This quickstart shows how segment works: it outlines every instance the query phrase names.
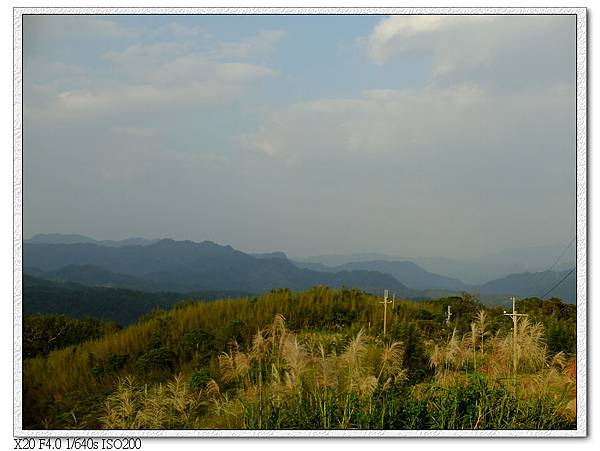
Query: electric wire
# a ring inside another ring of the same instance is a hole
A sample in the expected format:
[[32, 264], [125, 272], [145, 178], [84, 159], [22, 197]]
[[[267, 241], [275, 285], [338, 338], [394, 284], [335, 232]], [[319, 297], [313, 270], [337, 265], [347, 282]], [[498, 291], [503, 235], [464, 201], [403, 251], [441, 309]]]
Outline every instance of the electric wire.
[[538, 280], [538, 284], [539, 284], [543, 281], [546, 276], [556, 265], [560, 260], [567, 250], [568, 250], [575, 240], [575, 235], [572, 239], [563, 250], [561, 253], [551, 266], [542, 273], [542, 277]]
[[567, 278], [568, 277], [574, 272], [576, 268], [574, 268], [568, 273], [556, 284], [549, 290], [543, 295], [541, 296], [542, 300], [544, 298], [556, 288], [562, 284]]

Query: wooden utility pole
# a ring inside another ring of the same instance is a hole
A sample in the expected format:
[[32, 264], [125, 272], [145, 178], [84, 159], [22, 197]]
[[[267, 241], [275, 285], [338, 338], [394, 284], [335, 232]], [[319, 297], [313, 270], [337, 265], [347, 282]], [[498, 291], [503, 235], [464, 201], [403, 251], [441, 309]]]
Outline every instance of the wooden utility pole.
[[515, 304], [516, 300], [516, 297], [511, 297], [512, 303], [512, 313], [508, 313], [504, 311], [503, 315], [512, 317], [513, 325], [513, 372], [516, 378], [517, 366], [518, 363], [517, 360], [516, 344], [517, 340], [517, 329], [518, 319], [521, 317], [527, 317], [527, 314], [521, 314], [517, 313]]
[[[384, 291], [384, 299], [381, 303], [383, 304], [384, 308], [384, 316], [383, 333], [384, 337], [386, 335], [387, 325], [387, 305], [391, 303], [393, 303], [393, 301], [388, 300], [388, 291], [386, 288]], [[395, 293], [394, 295], [394, 301], [395, 299]]]
[[449, 304], [447, 307], [447, 314], [446, 323], [448, 327], [450, 323], [450, 321], [452, 316], [451, 307]]

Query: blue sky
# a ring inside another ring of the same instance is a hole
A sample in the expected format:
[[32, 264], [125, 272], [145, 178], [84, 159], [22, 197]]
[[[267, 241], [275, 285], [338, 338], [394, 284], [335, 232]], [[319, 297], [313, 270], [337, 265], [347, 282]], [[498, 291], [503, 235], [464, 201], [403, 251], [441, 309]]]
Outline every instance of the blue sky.
[[570, 242], [575, 229], [575, 18], [565, 16], [55, 16], [25, 16], [23, 31], [24, 93], [24, 237], [43, 232], [82, 233], [101, 239], [137, 236], [216, 241], [247, 251], [282, 250], [294, 256], [331, 253], [376, 252], [409, 256], [442, 256], [464, 258], [521, 246], [537, 246]]

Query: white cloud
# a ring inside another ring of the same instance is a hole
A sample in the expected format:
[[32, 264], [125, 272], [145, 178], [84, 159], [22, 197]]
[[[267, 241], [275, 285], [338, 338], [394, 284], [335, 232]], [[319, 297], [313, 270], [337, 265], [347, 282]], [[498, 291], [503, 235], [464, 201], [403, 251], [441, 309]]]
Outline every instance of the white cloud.
[[460, 129], [471, 120], [476, 120], [484, 104], [489, 101], [477, 86], [465, 85], [444, 89], [427, 89], [423, 91], [399, 90], [376, 90], [366, 91], [360, 97], [341, 99], [323, 99], [295, 104], [289, 108], [273, 114], [271, 120], [256, 133], [242, 135], [239, 140], [246, 148], [271, 156], [296, 159], [306, 155], [324, 152], [339, 156], [346, 152], [375, 153], [395, 153], [406, 154], [433, 146], [448, 132]]
[[215, 66], [216, 75], [221, 79], [236, 82], [250, 82], [264, 78], [273, 76], [277, 74], [275, 70], [262, 66], [252, 64], [240, 63], [222, 63]]
[[185, 106], [203, 107], [227, 104], [246, 93], [249, 88], [244, 78], [232, 81], [225, 76], [206, 80], [178, 85], [126, 84], [60, 92], [56, 98], [56, 109], [52, 114], [111, 114], [148, 108], [161, 107], [179, 108]]
[[282, 40], [286, 37], [286, 32], [279, 30], [263, 30], [254, 35], [235, 42], [226, 42], [220, 43], [214, 53], [216, 57], [223, 58], [235, 58], [244, 59], [269, 55]]
[[369, 39], [369, 52], [374, 61], [378, 63], [384, 63], [397, 54], [407, 50], [414, 44], [410, 39], [416, 36], [437, 34], [458, 29], [489, 22], [493, 20], [493, 16], [477, 15], [466, 16], [450, 15], [404, 15], [400, 16], [392, 16], [384, 19], [376, 26]]
[[267, 121], [254, 132], [241, 135], [237, 140], [246, 150], [246, 160], [252, 160], [255, 173], [285, 188], [278, 205], [282, 209], [294, 202], [303, 213], [289, 223], [300, 235], [309, 222], [306, 217], [327, 218], [318, 222], [318, 233], [327, 235], [327, 243], [363, 242], [367, 238], [406, 250], [414, 246], [415, 252], [433, 245], [440, 252], [461, 252], [460, 248], [483, 249], [491, 243], [509, 244], [517, 237], [523, 240], [551, 239], [560, 230], [567, 230], [573, 217], [564, 214], [573, 203], [575, 182], [573, 163], [575, 144], [573, 93], [568, 89], [549, 88], [508, 94], [490, 92], [473, 83], [451, 86], [432, 86], [416, 90], [371, 90], [354, 97], [314, 100], [275, 110]]
[[171, 22], [160, 27], [159, 31], [177, 38], [196, 38], [207, 39], [211, 37], [210, 33], [202, 27], [198, 26], [190, 26], [186, 25], [176, 22]]
[[150, 44], [134, 44], [129, 46], [123, 50], [112, 50], [105, 53], [104, 57], [115, 65], [120, 69], [135, 74], [139, 72], [145, 72], [166, 60], [175, 58], [185, 52], [185, 44], [181, 42], [164, 41]]
[[[434, 17], [385, 18], [367, 40], [371, 59], [383, 67], [359, 68], [341, 87], [346, 96], [285, 104], [288, 99], [311, 98], [311, 93], [330, 92], [332, 80], [314, 78], [313, 56], [323, 58], [307, 39], [295, 65], [287, 58], [278, 60], [278, 68], [297, 68], [263, 96], [251, 96], [278, 74], [266, 63], [285, 33], [266, 30], [235, 42], [219, 42], [202, 29], [177, 22], [154, 28], [137, 26], [132, 30], [105, 21], [74, 24], [68, 21], [39, 37], [46, 39], [35, 60], [25, 57], [25, 142], [31, 224], [46, 224], [50, 203], [55, 224], [64, 226], [64, 217], [81, 228], [100, 211], [113, 212], [93, 222], [104, 233], [121, 233], [127, 220], [131, 230], [150, 224], [157, 232], [173, 225], [172, 217], [191, 217], [178, 223], [196, 237], [230, 228], [230, 237], [240, 237], [233, 218], [248, 218], [248, 236], [271, 248], [277, 235], [286, 243], [293, 237], [302, 247], [362, 248], [432, 249], [442, 252], [510, 243], [529, 226], [533, 239], [571, 229], [572, 217], [565, 214], [573, 200], [574, 96], [569, 70], [574, 46], [568, 18], [444, 18]], [[431, 69], [431, 78], [413, 89], [399, 89], [403, 80], [421, 77], [423, 67]], [[397, 70], [408, 70], [410, 76], [394, 78]], [[414, 72], [410, 66], [417, 57], [420, 66]], [[106, 37], [91, 43], [92, 36]], [[380, 88], [359, 92], [366, 86]]]
[[132, 38], [138, 36], [139, 32], [134, 29], [122, 25], [113, 20], [101, 16], [83, 15], [25, 15], [23, 22], [23, 31], [25, 36], [25, 40], [40, 40], [44, 41], [57, 40], [68, 40], [75, 39], [79, 41], [83, 40], [102, 39], [115, 39]]
[[[36, 48], [26, 59], [24, 78], [27, 95], [26, 113], [31, 117], [49, 121], [77, 119], [89, 114], [147, 113], [148, 109], [158, 107], [174, 110], [181, 106], [204, 107], [228, 104], [252, 92], [262, 81], [277, 75], [276, 71], [260, 63], [256, 63], [250, 58], [268, 55], [286, 34], [280, 30], [264, 30], [237, 42], [219, 42], [203, 26], [194, 26], [175, 21], [152, 28], [143, 24], [132, 28], [112, 19], [99, 16], [27, 16], [24, 28], [30, 33], [25, 40], [27, 49]], [[66, 47], [78, 41], [98, 38], [98, 42], [84, 44], [90, 49], [90, 57], [103, 58], [108, 64], [97, 66], [68, 64], [62, 61], [70, 61], [69, 54], [53, 54], [52, 49]]]
[[27, 60], [24, 75], [25, 90], [24, 94], [28, 97], [28, 101], [39, 104], [43, 102], [44, 98], [50, 97], [54, 94], [69, 86], [85, 86], [88, 82], [88, 78], [84, 68], [76, 64], [69, 64], [58, 61], [50, 61], [44, 58], [38, 58], [32, 57]]
[[466, 16], [393, 16], [383, 19], [374, 29], [367, 40], [369, 57], [377, 64], [383, 64], [415, 54], [429, 55], [431, 65], [431, 82], [441, 84], [462, 83], [468, 81], [480, 83], [490, 89], [513, 89], [547, 84], [574, 83], [575, 21], [569, 16], [502, 16], [470, 15]]
[[[66, 117], [71, 119], [87, 114], [113, 114], [126, 111], [131, 112], [157, 107], [168, 107], [177, 108], [183, 106], [205, 107], [228, 104], [250, 92], [261, 81], [277, 75], [277, 72], [267, 67], [247, 62], [219, 62], [200, 52], [190, 51], [186, 43], [167, 42], [149, 44], [134, 44], [120, 51], [105, 52], [104, 58], [112, 64], [112, 74], [108, 76], [84, 72], [82, 68], [55, 62], [39, 61], [26, 72], [27, 79], [34, 77], [28, 88], [43, 93], [43, 97], [30, 96], [27, 111], [37, 117], [41, 116], [46, 119]], [[45, 74], [41, 79], [39, 74]]]

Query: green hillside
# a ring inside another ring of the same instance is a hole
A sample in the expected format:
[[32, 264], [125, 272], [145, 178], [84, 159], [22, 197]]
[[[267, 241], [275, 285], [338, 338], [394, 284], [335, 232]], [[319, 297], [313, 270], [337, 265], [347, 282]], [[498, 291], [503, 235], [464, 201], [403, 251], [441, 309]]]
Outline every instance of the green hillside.
[[23, 279], [23, 316], [36, 313], [61, 315], [65, 314], [77, 319], [81, 319], [89, 317], [107, 321], [111, 321], [123, 326], [133, 323], [140, 317], [157, 309], [169, 309], [178, 303], [192, 298], [196, 299], [209, 300], [228, 297], [236, 297], [249, 295], [245, 292], [220, 290], [181, 294], [173, 292], [150, 292], [120, 288], [88, 286], [77, 283], [52, 281], [24, 274]]
[[[575, 307], [556, 300], [544, 301], [531, 299], [517, 303], [517, 309], [530, 315], [519, 323], [517, 340], [513, 343], [510, 319], [498, 308], [487, 308], [468, 295], [424, 302], [398, 301], [388, 309], [387, 335], [383, 335], [383, 307], [381, 299], [357, 290], [316, 287], [304, 292], [277, 290], [259, 297], [189, 303], [168, 311], [157, 312], [126, 328], [23, 361], [23, 428], [28, 429], [154, 429], [218, 428], [285, 429], [575, 429]], [[445, 313], [449, 304], [454, 315], [447, 325]], [[516, 373], [513, 373], [513, 348], [518, 351]]]

